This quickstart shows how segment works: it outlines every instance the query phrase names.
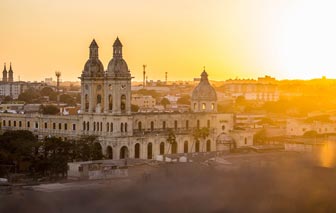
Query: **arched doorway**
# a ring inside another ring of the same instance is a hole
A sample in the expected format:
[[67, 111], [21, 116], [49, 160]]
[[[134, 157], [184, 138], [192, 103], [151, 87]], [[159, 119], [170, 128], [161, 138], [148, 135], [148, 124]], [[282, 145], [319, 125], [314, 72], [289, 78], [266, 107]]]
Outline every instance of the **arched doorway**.
[[184, 153], [188, 153], [188, 141], [185, 141], [184, 144]]
[[198, 139], [195, 144], [195, 152], [199, 152], [200, 150], [200, 143]]
[[172, 143], [172, 154], [176, 154], [177, 152], [177, 142], [173, 142], [175, 143]]
[[209, 152], [211, 151], [211, 141], [209, 140], [207, 140], [206, 145], [206, 151]]
[[152, 143], [149, 143], [147, 146], [147, 159], [152, 159], [153, 154], [152, 149]]
[[120, 152], [120, 159], [123, 159], [128, 158], [128, 148], [126, 146], [122, 146], [124, 147], [121, 147]]
[[140, 158], [140, 144], [138, 143], [136, 144], [135, 145], [135, 156], [133, 157], [137, 158]]
[[113, 150], [111, 146], [107, 146], [106, 150], [106, 154], [108, 159], [113, 159]]
[[165, 146], [164, 142], [161, 142], [160, 145], [160, 155], [164, 155], [165, 150]]

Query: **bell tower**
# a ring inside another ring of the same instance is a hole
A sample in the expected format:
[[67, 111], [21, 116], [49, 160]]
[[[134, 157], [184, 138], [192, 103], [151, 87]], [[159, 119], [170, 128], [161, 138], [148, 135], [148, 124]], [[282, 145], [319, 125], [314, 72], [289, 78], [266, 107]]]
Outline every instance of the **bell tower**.
[[93, 39], [89, 47], [89, 58], [86, 63], [83, 70], [81, 77], [80, 76], [81, 82], [81, 113], [104, 113], [104, 79], [105, 75], [104, 68], [102, 63], [99, 59], [98, 52], [98, 46], [95, 40]]
[[106, 75], [105, 86], [106, 93], [105, 98], [105, 104], [104, 108], [106, 113], [119, 114], [131, 114], [131, 80], [132, 78], [126, 62], [123, 58], [122, 49], [123, 46], [118, 36], [113, 45], [113, 57], [109, 62], [107, 71]]

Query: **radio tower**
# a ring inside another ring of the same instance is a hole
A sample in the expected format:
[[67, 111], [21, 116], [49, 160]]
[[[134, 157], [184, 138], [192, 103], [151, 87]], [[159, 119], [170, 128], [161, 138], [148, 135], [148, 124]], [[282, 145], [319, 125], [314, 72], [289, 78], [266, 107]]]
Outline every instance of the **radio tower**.
[[59, 87], [61, 72], [60, 71], [56, 71], [55, 74], [57, 78], [57, 104], [59, 105], [60, 98], [59, 93]]
[[147, 65], [143, 65], [143, 87], [147, 86], [146, 85], [145, 78], [146, 73], [145, 69]]
[[166, 71], [165, 73], [165, 83], [167, 86], [167, 79], [168, 75], [167, 77], [168, 73]]

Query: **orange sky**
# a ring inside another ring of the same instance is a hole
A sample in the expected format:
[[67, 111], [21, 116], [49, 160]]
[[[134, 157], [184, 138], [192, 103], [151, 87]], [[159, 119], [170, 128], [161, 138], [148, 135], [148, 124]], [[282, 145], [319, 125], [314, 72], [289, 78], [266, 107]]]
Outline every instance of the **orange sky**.
[[124, 46], [124, 56], [132, 73], [136, 80], [142, 80], [142, 64], [147, 64], [148, 79], [164, 79], [164, 73], [168, 71], [168, 79], [190, 80], [200, 74], [204, 65], [212, 80], [225, 80], [229, 78], [254, 78], [265, 75], [271, 75], [280, 79], [287, 78], [297, 78], [306, 79], [325, 75], [330, 78], [336, 78], [336, 32], [335, 23], [336, 17], [334, 1], [282, 0], [173, 0], [166, 1], [148, 0], [77, 0], [60, 0], [56, 1], [34, 0], [1, 0], [0, 15], [1, 25], [0, 50], [0, 63], [12, 62], [16, 81], [20, 75], [21, 80], [42, 80], [46, 77], [54, 77], [55, 70], [61, 70], [63, 80], [77, 80], [88, 57], [88, 46], [94, 37], [100, 48], [100, 56], [105, 68], [112, 56], [112, 44], [118, 35]]

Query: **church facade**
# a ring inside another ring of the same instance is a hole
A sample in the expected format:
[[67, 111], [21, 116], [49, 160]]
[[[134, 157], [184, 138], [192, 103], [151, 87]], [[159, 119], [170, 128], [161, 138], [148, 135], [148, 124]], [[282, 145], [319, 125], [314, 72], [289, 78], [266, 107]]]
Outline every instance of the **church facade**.
[[[23, 129], [30, 130], [40, 138], [51, 136], [61, 137], [65, 139], [74, 139], [84, 135], [96, 135], [102, 148], [102, 152], [107, 158], [114, 159], [132, 158], [153, 159], [158, 155], [181, 153], [206, 152], [227, 150], [231, 146], [235, 144], [239, 146], [251, 145], [253, 138], [251, 134], [234, 132], [234, 115], [230, 113], [217, 113], [217, 96], [215, 91], [208, 81], [208, 75], [204, 70], [201, 75], [201, 81], [192, 92], [191, 101], [191, 111], [186, 113], [173, 112], [131, 113], [131, 73], [123, 57], [122, 50], [123, 46], [118, 37], [113, 44], [113, 56], [105, 70], [98, 53], [99, 47], [94, 39], [91, 43], [89, 49], [89, 58], [85, 64], [80, 78], [81, 82], [81, 109], [79, 115], [65, 115], [19, 114], [0, 114], [2, 131]], [[204, 127], [210, 132], [206, 138], [195, 139], [192, 133]], [[172, 132], [176, 138], [176, 142], [168, 144], [167, 139]]]

